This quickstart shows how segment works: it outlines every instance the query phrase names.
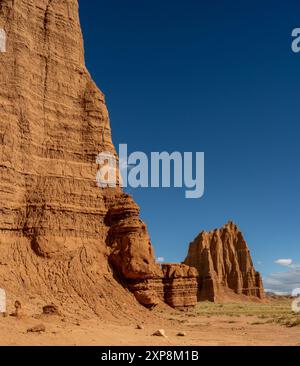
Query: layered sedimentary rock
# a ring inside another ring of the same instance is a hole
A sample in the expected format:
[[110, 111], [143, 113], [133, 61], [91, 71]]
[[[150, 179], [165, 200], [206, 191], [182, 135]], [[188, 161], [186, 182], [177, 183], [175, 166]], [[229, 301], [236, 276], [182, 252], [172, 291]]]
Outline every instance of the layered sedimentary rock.
[[197, 238], [190, 244], [188, 255], [184, 263], [197, 269], [199, 273], [199, 289], [198, 296], [199, 300], [207, 300], [214, 301], [222, 298], [230, 294], [230, 290], [239, 295], [243, 295], [252, 296], [260, 298], [264, 298], [264, 293], [262, 281], [260, 274], [255, 270], [247, 244], [241, 232], [234, 223], [230, 222], [223, 227], [210, 232], [201, 232]]
[[139, 219], [139, 208], [129, 195], [123, 195], [120, 199], [116, 200], [109, 210], [106, 217], [106, 224], [110, 227], [107, 238], [106, 243], [111, 252], [109, 258], [116, 275], [121, 282], [125, 282], [129, 288], [135, 295], [139, 302], [146, 306], [152, 306], [163, 300], [163, 295], [164, 291], [162, 282], [163, 274], [160, 266], [156, 263], [153, 250], [147, 230], [146, 225]]
[[198, 282], [198, 273], [196, 269], [191, 267], [184, 264], [164, 264], [162, 268], [164, 276], [164, 299], [166, 303], [175, 308], [186, 308], [194, 306], [197, 302]]
[[[110, 228], [108, 233], [107, 242], [111, 254], [109, 258], [116, 275], [122, 283], [124, 281], [140, 303], [147, 307], [151, 307], [162, 301], [175, 308], [182, 308], [193, 307], [197, 302], [197, 288], [198, 284], [197, 280], [198, 274], [196, 269], [183, 264], [163, 264], [161, 269], [155, 261], [153, 250], [145, 224], [139, 219], [139, 209], [129, 196], [124, 196], [113, 204], [107, 213], [106, 222]], [[139, 253], [138, 257], [135, 253]]]
[[29, 303], [33, 299], [42, 299], [47, 303], [59, 301], [64, 309], [90, 308], [99, 315], [106, 311], [116, 315], [128, 312], [123, 303], [136, 303], [128, 290], [129, 287], [142, 304], [151, 305], [164, 298], [163, 273], [155, 259], [145, 224], [139, 218], [139, 209], [130, 197], [122, 192], [120, 187], [99, 189], [96, 182], [97, 167], [96, 160], [97, 153], [105, 151], [116, 155], [112, 142], [109, 117], [104, 96], [92, 80], [85, 66], [82, 35], [79, 21], [77, 0], [0, 0], [0, 26], [6, 34], [6, 52], [0, 54], [0, 287], [6, 289], [10, 300], [13, 296], [24, 297]]

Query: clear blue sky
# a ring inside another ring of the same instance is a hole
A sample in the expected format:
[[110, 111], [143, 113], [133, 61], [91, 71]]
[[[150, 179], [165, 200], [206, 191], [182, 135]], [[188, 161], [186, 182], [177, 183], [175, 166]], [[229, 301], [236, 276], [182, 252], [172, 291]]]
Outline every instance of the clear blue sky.
[[110, 113], [114, 144], [127, 143], [130, 151], [204, 151], [206, 161], [205, 196], [198, 200], [186, 200], [182, 189], [138, 189], [131, 192], [141, 207], [141, 214], [148, 227], [157, 256], [162, 256], [168, 261], [182, 261], [186, 255], [189, 242], [203, 229], [208, 230], [221, 226], [230, 219], [235, 221], [243, 231], [250, 247], [256, 267], [265, 277], [274, 272], [294, 271], [289, 268], [280, 267], [273, 262], [280, 258], [292, 258], [297, 269], [299, 281], [300, 201], [299, 137], [300, 131], [300, 55], [291, 52], [291, 30], [300, 26], [300, 4], [294, 1], [248, 0], [243, 1], [189, 0], [126, 0], [79, 0], [81, 21], [84, 33], [87, 65], [95, 81], [105, 94]]

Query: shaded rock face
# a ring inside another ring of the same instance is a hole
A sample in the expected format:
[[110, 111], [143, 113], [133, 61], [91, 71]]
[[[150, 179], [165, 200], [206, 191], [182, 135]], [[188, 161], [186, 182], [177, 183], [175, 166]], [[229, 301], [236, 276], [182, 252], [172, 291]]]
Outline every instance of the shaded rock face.
[[210, 232], [203, 232], [190, 244], [189, 251], [184, 263], [197, 269], [199, 273], [199, 289], [198, 296], [199, 300], [207, 300], [214, 301], [222, 298], [230, 290], [239, 295], [244, 295], [262, 298], [264, 297], [264, 291], [261, 276], [254, 268], [250, 253], [246, 242], [241, 232], [234, 223], [230, 222], [223, 227]]
[[6, 53], [0, 53], [0, 243], [0, 286], [7, 290], [9, 297], [17, 296], [27, 302], [41, 298], [47, 303], [59, 303], [63, 310], [90, 310], [100, 315], [127, 316], [138, 311], [137, 303], [129, 292], [128, 287], [143, 305], [148, 306], [164, 299], [163, 273], [160, 266], [156, 263], [146, 226], [139, 218], [139, 209], [130, 196], [124, 194], [120, 188], [99, 189], [96, 183], [97, 166], [96, 157], [99, 152], [107, 151], [116, 154], [112, 143], [109, 117], [104, 96], [92, 80], [85, 66], [83, 43], [79, 20], [77, 0], [0, 0], [0, 28], [4, 29], [6, 36]]

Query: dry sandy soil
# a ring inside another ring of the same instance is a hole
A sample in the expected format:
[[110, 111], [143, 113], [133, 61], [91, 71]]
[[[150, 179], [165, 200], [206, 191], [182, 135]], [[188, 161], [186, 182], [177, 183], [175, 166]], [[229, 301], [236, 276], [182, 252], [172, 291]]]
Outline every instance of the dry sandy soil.
[[[199, 303], [195, 311], [181, 312], [165, 307], [158, 307], [142, 320], [135, 324], [131, 322], [121, 324], [116, 322], [101, 320], [95, 318], [85, 319], [80, 319], [73, 316], [28, 315], [24, 314], [19, 318], [10, 317], [0, 318], [0, 345], [7, 345], [110, 345], [193, 345], [293, 345], [300, 345], [300, 316], [291, 312], [291, 300], [271, 300], [267, 304], [247, 303], [227, 303], [223, 304]], [[45, 325], [47, 331], [40, 333], [27, 333], [27, 329], [41, 323]], [[156, 337], [151, 334], [162, 327], [168, 337]], [[187, 336], [181, 337], [177, 336], [177, 332], [185, 332]], [[136, 329], [137, 324], [143, 325], [143, 329]]]

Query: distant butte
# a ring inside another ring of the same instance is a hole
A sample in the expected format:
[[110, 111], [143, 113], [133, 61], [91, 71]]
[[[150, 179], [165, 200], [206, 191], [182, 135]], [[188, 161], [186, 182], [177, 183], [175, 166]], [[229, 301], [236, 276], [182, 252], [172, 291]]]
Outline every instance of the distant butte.
[[237, 226], [232, 221], [220, 228], [209, 232], [201, 232], [190, 245], [188, 253], [184, 263], [197, 269], [199, 273], [198, 283], [198, 300], [204, 300], [215, 301], [234, 298], [238, 295], [264, 299], [264, 291], [261, 276], [254, 268], [249, 249], [243, 235]]

